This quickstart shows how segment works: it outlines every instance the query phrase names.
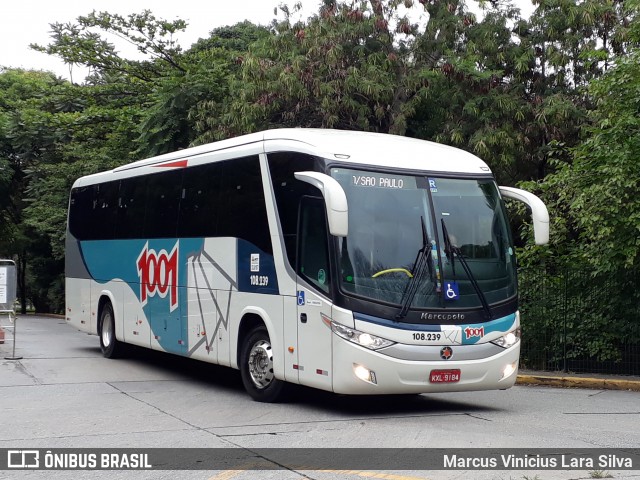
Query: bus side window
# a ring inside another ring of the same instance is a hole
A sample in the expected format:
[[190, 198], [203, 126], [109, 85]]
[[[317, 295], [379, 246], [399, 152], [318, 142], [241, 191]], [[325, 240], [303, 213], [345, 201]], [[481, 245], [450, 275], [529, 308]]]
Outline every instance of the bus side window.
[[298, 171], [315, 171], [324, 172], [324, 163], [322, 159], [298, 152], [283, 152], [268, 153], [268, 161], [272, 187], [274, 192], [280, 225], [283, 237], [287, 258], [292, 269], [296, 269], [296, 241], [300, 200], [305, 195], [316, 195], [320, 193], [318, 189], [307, 183], [297, 180], [293, 174]]
[[300, 203], [298, 245], [298, 274], [328, 295], [330, 287], [328, 244], [328, 235], [325, 209], [323, 200], [315, 197], [303, 197]]
[[144, 238], [144, 230], [147, 178], [146, 176], [141, 176], [123, 179], [120, 183], [120, 193], [119, 198], [116, 231], [116, 238], [121, 239], [129, 239]]
[[222, 165], [217, 163], [186, 168], [183, 179], [178, 228], [178, 237], [216, 237], [218, 234], [220, 188], [222, 176]]
[[69, 219], [69, 231], [79, 240], [109, 240], [114, 238], [116, 221], [119, 183], [118, 181], [112, 181], [85, 187], [80, 187], [72, 190], [71, 195]]
[[88, 240], [91, 236], [91, 225], [90, 225], [93, 207], [93, 196], [94, 186], [77, 187], [72, 190], [69, 211], [69, 232], [78, 240]]
[[144, 235], [147, 238], [172, 238], [176, 236], [178, 215], [178, 211], [182, 189], [182, 170], [171, 171], [154, 174], [148, 177], [147, 188], [147, 192]]
[[119, 188], [118, 182], [107, 182], [94, 186], [93, 208], [91, 233], [94, 239], [109, 240], [114, 238], [115, 232], [115, 224], [117, 209], [118, 188]]
[[249, 156], [247, 157], [221, 162], [222, 170], [222, 179], [218, 209], [219, 222], [218, 227], [218, 236], [225, 237], [235, 237], [249, 242], [267, 254], [272, 254], [272, 247], [267, 216], [262, 176], [258, 156]]

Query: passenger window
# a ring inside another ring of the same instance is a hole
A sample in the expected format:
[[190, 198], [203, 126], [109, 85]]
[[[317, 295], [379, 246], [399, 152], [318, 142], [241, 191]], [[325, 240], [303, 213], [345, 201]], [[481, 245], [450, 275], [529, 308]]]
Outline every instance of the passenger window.
[[315, 197], [303, 197], [300, 204], [299, 220], [298, 267], [298, 274], [325, 293], [329, 295], [330, 287], [330, 270], [328, 248], [328, 235], [325, 209], [323, 200]]
[[145, 176], [139, 176], [125, 179], [121, 181], [118, 208], [116, 234], [116, 238], [121, 239], [129, 239], [144, 238], [144, 229], [147, 177]]
[[220, 190], [220, 201], [218, 205], [218, 237], [235, 237], [248, 241], [266, 253], [271, 254], [272, 248], [266, 209], [263, 184], [258, 156], [253, 156], [221, 162], [223, 175]]
[[72, 190], [71, 195], [69, 213], [69, 229], [71, 234], [78, 240], [87, 240], [91, 235], [91, 227], [89, 224], [92, 218], [93, 194], [93, 186], [75, 188]]
[[178, 211], [182, 189], [182, 170], [173, 170], [152, 175], [148, 177], [147, 188], [147, 195], [145, 221], [145, 238], [172, 238], [176, 236]]
[[118, 212], [119, 181], [112, 181], [73, 189], [71, 195], [69, 218], [69, 231], [79, 240], [110, 240], [115, 238], [116, 220]]
[[119, 182], [108, 182], [100, 184], [94, 186], [94, 195], [92, 205], [93, 210], [90, 222], [90, 226], [89, 238], [96, 239], [109, 240], [114, 238], [115, 232], [115, 226], [117, 211], [117, 205]]
[[217, 237], [218, 233], [220, 187], [222, 180], [222, 166], [218, 162], [194, 167], [187, 168], [184, 173], [182, 196], [180, 207], [180, 213], [178, 233], [178, 237]]

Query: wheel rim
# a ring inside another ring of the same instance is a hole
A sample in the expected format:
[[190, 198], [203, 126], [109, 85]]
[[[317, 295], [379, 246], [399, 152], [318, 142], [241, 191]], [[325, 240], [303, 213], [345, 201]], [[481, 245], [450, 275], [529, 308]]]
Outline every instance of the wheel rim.
[[271, 345], [268, 341], [260, 340], [253, 345], [250, 352], [248, 361], [249, 373], [252, 381], [257, 388], [263, 389], [269, 386], [274, 379], [273, 370], [273, 357]]
[[102, 330], [102, 342], [104, 347], [108, 348], [111, 343], [113, 335], [113, 324], [112, 317], [110, 312], [106, 312], [103, 319]]

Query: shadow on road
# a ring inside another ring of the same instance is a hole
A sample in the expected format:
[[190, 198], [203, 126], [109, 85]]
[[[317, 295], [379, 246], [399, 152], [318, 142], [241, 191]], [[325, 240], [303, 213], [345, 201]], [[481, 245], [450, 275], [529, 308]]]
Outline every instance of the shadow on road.
[[428, 394], [396, 395], [382, 395], [376, 396], [364, 395], [338, 395], [333, 393], [295, 386], [291, 401], [295, 402], [300, 405], [307, 405], [333, 413], [342, 413], [348, 415], [384, 416], [395, 415], [426, 415], [463, 414], [500, 411], [499, 409], [476, 402], [455, 401], [455, 393], [450, 394], [452, 399], [436, 398]]
[[[360, 395], [342, 395], [291, 384], [285, 402], [301, 407], [307, 406], [315, 410], [323, 410], [329, 413], [354, 416], [422, 415], [465, 414], [500, 411], [500, 409], [490, 405], [488, 401], [484, 403], [455, 400], [456, 393], [451, 393], [451, 398], [437, 398], [428, 394], [364, 396]], [[133, 361], [148, 368], [173, 373], [191, 382], [195, 382], [236, 395], [246, 398], [247, 394], [243, 387], [239, 371], [231, 368], [207, 363], [166, 353], [135, 347], [131, 347], [124, 361]]]

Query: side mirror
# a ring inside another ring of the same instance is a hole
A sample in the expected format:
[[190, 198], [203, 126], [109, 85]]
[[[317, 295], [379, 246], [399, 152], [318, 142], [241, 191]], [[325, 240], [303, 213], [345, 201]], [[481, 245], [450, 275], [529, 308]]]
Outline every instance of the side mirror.
[[294, 172], [296, 179], [306, 182], [320, 189], [324, 198], [330, 234], [339, 237], [346, 237], [348, 233], [348, 205], [346, 195], [341, 185], [333, 178], [325, 174], [317, 172], [306, 171], [304, 172]]
[[503, 196], [509, 198], [519, 201], [528, 205], [531, 210], [533, 223], [535, 243], [538, 245], [546, 245], [549, 241], [549, 215], [545, 204], [535, 195], [529, 192], [516, 188], [499, 186], [499, 190]]

